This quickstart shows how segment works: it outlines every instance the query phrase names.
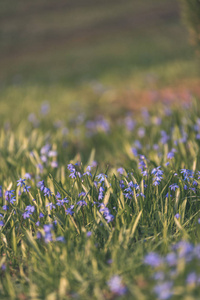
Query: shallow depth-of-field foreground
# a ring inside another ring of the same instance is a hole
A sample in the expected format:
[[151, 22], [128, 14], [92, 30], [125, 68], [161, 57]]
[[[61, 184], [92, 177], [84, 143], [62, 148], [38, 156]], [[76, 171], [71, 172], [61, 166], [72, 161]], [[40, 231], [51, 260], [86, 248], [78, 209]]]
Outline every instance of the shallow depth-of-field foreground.
[[46, 101], [36, 113], [32, 113], [15, 126], [5, 123], [0, 135], [0, 299], [60, 299], [163, 299], [199, 299], [200, 295], [200, 149], [200, 114], [197, 103], [181, 105], [173, 108], [163, 105], [150, 112], [143, 110], [141, 114], [124, 113], [124, 116], [113, 118], [98, 116], [91, 118], [84, 112], [66, 120], [52, 120], [50, 106]]

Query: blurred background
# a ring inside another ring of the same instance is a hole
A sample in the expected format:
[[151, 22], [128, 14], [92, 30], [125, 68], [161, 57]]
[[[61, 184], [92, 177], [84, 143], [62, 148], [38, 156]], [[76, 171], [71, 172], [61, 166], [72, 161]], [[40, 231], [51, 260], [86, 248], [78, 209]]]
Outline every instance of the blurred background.
[[[153, 98], [177, 98], [177, 94], [187, 98], [188, 96], [186, 89], [195, 93], [199, 93], [199, 77], [200, 73], [194, 48], [190, 45], [188, 32], [180, 18], [180, 1], [168, 0], [149, 0], [145, 1], [135, 0], [56, 0], [36, 0], [32, 1], [22, 0], [14, 1], [0, 1], [0, 60], [1, 118], [9, 112], [8, 103], [17, 109], [20, 102], [22, 111], [32, 103], [32, 110], [39, 102], [47, 100], [51, 102], [62, 103], [70, 101], [88, 102], [84, 99], [91, 99], [90, 104], [104, 95], [104, 100], [119, 106], [121, 102], [129, 109], [137, 108], [139, 98], [141, 105], [150, 103]], [[62, 112], [57, 110], [57, 114]]]

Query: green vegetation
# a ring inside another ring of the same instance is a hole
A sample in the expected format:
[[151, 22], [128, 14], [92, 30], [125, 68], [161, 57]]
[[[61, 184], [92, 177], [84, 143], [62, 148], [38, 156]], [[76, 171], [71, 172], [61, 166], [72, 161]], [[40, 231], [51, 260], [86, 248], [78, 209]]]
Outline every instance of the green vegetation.
[[[198, 299], [199, 291], [198, 279], [199, 273], [199, 261], [198, 244], [200, 240], [199, 170], [200, 132], [198, 106], [185, 104], [182, 110], [159, 107], [149, 114], [144, 110], [143, 116], [133, 118], [130, 114], [113, 119], [98, 117], [89, 118], [87, 114], [80, 113], [54, 123], [53, 112], [49, 111], [49, 103], [44, 103], [37, 115], [32, 114], [13, 129], [6, 128], [1, 131], [0, 140], [0, 182], [2, 186], [0, 190], [1, 236], [1, 275], [0, 291], [1, 299], [64, 299], [68, 298], [93, 299], [134, 299], [164, 299]], [[172, 245], [176, 245], [176, 258], [172, 265], [164, 263], [164, 256], [171, 251]], [[164, 279], [152, 280], [157, 276], [157, 271], [164, 272]], [[169, 294], [169, 298], [164, 298], [162, 293]], [[155, 268], [150, 268], [145, 264], [151, 264]]]
[[189, 28], [191, 35], [192, 42], [198, 46], [198, 50], [200, 46], [200, 2], [197, 0], [182, 0], [183, 12], [183, 16]]
[[[197, 77], [199, 73], [192, 49], [188, 43], [188, 39], [185, 28], [181, 24], [178, 16], [179, 12], [178, 2], [171, 0], [157, 0], [149, 1], [145, 4], [141, 1], [126, 1], [126, 6], [122, 0], [115, 1], [111, 0], [107, 1], [74, 0], [73, 4], [68, 1], [35, 1], [31, 3], [24, 0], [13, 3], [13, 1], [1, 2], [0, 50], [1, 70], [1, 86], [5, 87], [11, 84], [18, 85], [34, 85], [39, 86], [59, 84], [65, 87], [84, 85], [96, 80], [104, 84], [123, 85], [131, 84], [135, 87], [147, 84], [145, 80], [147, 74], [153, 74], [160, 84], [171, 84], [178, 78], [192, 78]], [[166, 74], [165, 69], [170, 64], [170, 71]]]
[[[0, 132], [0, 299], [35, 300], [93, 299], [104, 300], [124, 299], [153, 300], [198, 300], [200, 292], [200, 160], [200, 113], [198, 101], [186, 88], [189, 81], [197, 80], [200, 72], [193, 50], [187, 43], [187, 35], [178, 18], [178, 5], [170, 0], [135, 1], [109, 0], [95, 1], [87, 0], [61, 1], [45, 0], [21, 1], [5, 1], [0, 3], [0, 57], [1, 61]], [[161, 98], [157, 89], [182, 84], [181, 96], [170, 91]], [[151, 94], [149, 98], [139, 98], [137, 91]], [[140, 109], [145, 103], [151, 110]], [[170, 99], [176, 100], [178, 104], [170, 104]]]

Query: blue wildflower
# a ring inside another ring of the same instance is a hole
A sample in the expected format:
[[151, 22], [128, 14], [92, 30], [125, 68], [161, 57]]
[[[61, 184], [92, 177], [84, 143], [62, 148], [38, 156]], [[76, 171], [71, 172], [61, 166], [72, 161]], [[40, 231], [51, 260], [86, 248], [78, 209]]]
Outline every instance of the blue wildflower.
[[87, 203], [83, 200], [81, 200], [77, 202], [77, 205], [81, 207], [87, 206]]
[[177, 219], [181, 219], [179, 218], [181, 217], [179, 213], [177, 213], [176, 215], [175, 213], [175, 218]]
[[6, 211], [9, 210], [9, 206], [8, 205], [4, 205], [3, 207], [2, 205], [2, 209]]
[[163, 129], [161, 132], [161, 139], [160, 140], [161, 144], [166, 144], [168, 142], [169, 138], [169, 137], [165, 131]]
[[174, 151], [173, 153], [172, 151], [167, 154], [167, 159], [173, 159], [174, 157]]
[[157, 281], [159, 280], [162, 281], [164, 280], [165, 276], [164, 272], [160, 271], [159, 272], [155, 272], [153, 275], [153, 279]]
[[122, 280], [120, 276], [116, 275], [114, 275], [107, 283], [109, 287], [111, 292], [115, 294], [120, 296], [124, 295], [127, 291], [127, 288], [122, 284]]
[[99, 190], [98, 200], [102, 200], [104, 197], [104, 188], [102, 187], [100, 187]]
[[163, 263], [163, 259], [156, 253], [154, 252], [150, 252], [150, 253], [146, 255], [144, 259], [144, 263], [153, 267], [158, 267]]
[[52, 150], [48, 152], [48, 157], [56, 157], [57, 155], [57, 151], [54, 151]]
[[26, 178], [24, 179], [30, 180], [32, 177], [30, 173], [25, 173], [24, 177]]
[[195, 285], [197, 283], [198, 277], [196, 273], [194, 272], [190, 272], [192, 273], [189, 273], [186, 279], [186, 283], [189, 285]]
[[40, 153], [42, 155], [47, 155], [51, 148], [51, 145], [49, 144], [47, 144], [41, 148]]
[[175, 266], [177, 263], [177, 255], [173, 252], [171, 252], [167, 254], [165, 258], [165, 260], [169, 266]]
[[70, 214], [72, 216], [74, 214], [73, 207], [74, 209], [74, 205], [71, 205], [69, 209], [68, 207], [65, 211], [67, 215]]
[[100, 174], [95, 177], [99, 180], [99, 184], [100, 183], [104, 182], [106, 177], [108, 176], [102, 173], [100, 173]]
[[24, 193], [25, 192], [29, 192], [29, 190], [31, 187], [27, 185], [26, 184], [23, 188]]
[[124, 189], [125, 185], [124, 186], [124, 182], [125, 181], [121, 180], [119, 181], [119, 185], [121, 189]]
[[183, 174], [184, 180], [185, 180], [189, 182], [189, 179], [192, 178], [193, 178], [194, 174], [195, 173], [191, 170], [187, 169], [181, 169], [181, 171], [179, 171]]
[[64, 243], [65, 242], [65, 238], [62, 236], [60, 236], [55, 239], [55, 240], [59, 242], [63, 242]]
[[155, 286], [154, 291], [159, 299], [162, 300], [166, 300], [170, 298], [173, 294], [172, 288], [173, 286], [173, 282], [167, 281], [169, 282], [166, 282], [159, 284]]
[[35, 210], [35, 206], [32, 206], [30, 205], [26, 207], [25, 210], [29, 212], [29, 213], [33, 213]]
[[169, 186], [170, 189], [174, 191], [180, 187], [176, 184], [173, 184]]
[[117, 169], [117, 171], [121, 176], [124, 172], [124, 169], [121, 167]]
[[23, 187], [25, 184], [25, 179], [21, 179], [20, 177], [20, 179], [16, 181], [18, 182], [17, 186]]
[[56, 207], [52, 202], [51, 202], [49, 203], [45, 206], [50, 208], [50, 210], [57, 208]]
[[41, 191], [44, 191], [45, 188], [44, 181], [43, 179], [41, 182], [40, 180], [37, 184], [37, 187], [40, 188]]
[[45, 187], [43, 191], [44, 192], [44, 196], [50, 197], [51, 195], [52, 197], [52, 193], [50, 189], [46, 187]]
[[132, 131], [134, 128], [136, 123], [135, 122], [130, 116], [127, 116], [124, 121], [125, 121], [125, 124], [128, 131]]
[[5, 192], [5, 200], [9, 202], [10, 202], [11, 199], [14, 193], [14, 190], [9, 190]]

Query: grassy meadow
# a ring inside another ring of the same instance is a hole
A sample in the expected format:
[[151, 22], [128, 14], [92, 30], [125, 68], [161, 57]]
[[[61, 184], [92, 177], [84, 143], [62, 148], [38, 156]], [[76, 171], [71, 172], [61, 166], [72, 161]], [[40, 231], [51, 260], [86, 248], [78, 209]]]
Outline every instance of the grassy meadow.
[[148, 300], [153, 299], [197, 300], [200, 294], [200, 155], [199, 61], [188, 41], [188, 35], [180, 20], [179, 4], [172, 1], [135, 1], [128, 1], [124, 6], [122, 1], [56, 1], [30, 1], [21, 0], [17, 2], [0, 2], [0, 47], [1, 51], [0, 100], [0, 299], [38, 300], [91, 299], [105, 300], [124, 299]]

